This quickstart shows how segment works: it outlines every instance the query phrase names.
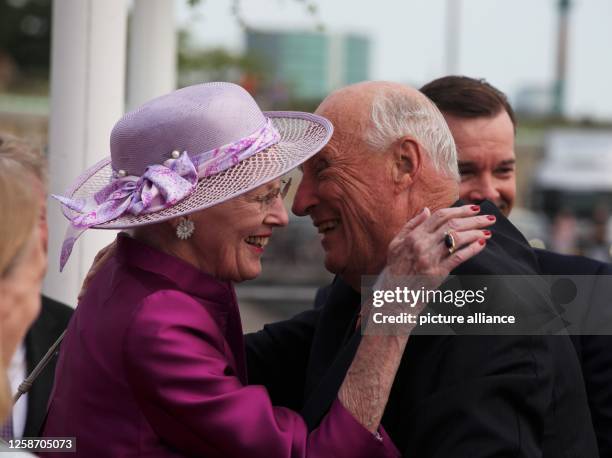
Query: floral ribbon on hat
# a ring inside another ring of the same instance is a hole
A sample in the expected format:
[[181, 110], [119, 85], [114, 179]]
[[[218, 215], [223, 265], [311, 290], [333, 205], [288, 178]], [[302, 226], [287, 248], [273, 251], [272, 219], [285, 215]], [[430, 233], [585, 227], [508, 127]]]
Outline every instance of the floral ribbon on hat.
[[249, 136], [232, 143], [190, 157], [186, 152], [167, 160], [162, 164], [149, 165], [141, 177], [129, 176], [120, 177], [114, 174], [111, 182], [91, 196], [73, 199], [56, 195], [51, 195], [74, 213], [69, 218], [70, 224], [66, 232], [60, 255], [60, 271], [62, 271], [72, 251], [74, 244], [81, 234], [91, 227], [111, 221], [125, 214], [137, 215], [152, 213], [174, 206], [194, 192], [200, 179], [211, 176], [226, 170], [262, 150], [277, 143], [281, 137], [269, 118], [264, 126]]

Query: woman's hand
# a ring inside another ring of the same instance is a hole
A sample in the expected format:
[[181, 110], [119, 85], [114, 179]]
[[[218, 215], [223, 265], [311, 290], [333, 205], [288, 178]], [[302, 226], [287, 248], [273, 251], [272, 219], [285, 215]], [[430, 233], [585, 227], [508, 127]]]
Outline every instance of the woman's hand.
[[[397, 287], [436, 289], [440, 286], [451, 270], [482, 251], [491, 235], [485, 228], [496, 221], [491, 215], [477, 215], [480, 209], [477, 205], [468, 205], [463, 207], [440, 209], [433, 214], [426, 208], [405, 225], [389, 245], [387, 265], [376, 281], [374, 289], [393, 290]], [[394, 378], [410, 334], [414, 326], [407, 324], [401, 333], [375, 333], [363, 335], [358, 349], [338, 394], [340, 401], [363, 426], [374, 433], [380, 423]], [[417, 304], [409, 309], [412, 314], [419, 314], [426, 304]], [[402, 308], [406, 305], [391, 304], [386, 310], [393, 308]], [[372, 324], [368, 321], [366, 328]]]
[[[387, 260], [387, 272], [392, 275], [410, 275], [433, 276], [445, 278], [451, 270], [483, 250], [492, 233], [485, 228], [495, 223], [495, 217], [491, 215], [477, 215], [481, 208], [477, 205], [464, 205], [466, 206], [440, 209], [431, 215], [427, 207], [406, 224], [389, 245]], [[452, 251], [445, 243], [447, 233], [451, 236], [455, 243], [455, 247]]]
[[[398, 288], [416, 290], [423, 288], [427, 290], [437, 289], [453, 269], [482, 251], [486, 245], [486, 240], [491, 237], [491, 232], [485, 228], [495, 223], [495, 217], [491, 215], [477, 215], [481, 208], [477, 205], [464, 205], [466, 206], [440, 209], [432, 215], [427, 207], [407, 223], [390, 243], [387, 258], [387, 265], [378, 277], [373, 289], [377, 290], [392, 291]], [[410, 304], [400, 303], [389, 303], [386, 307], [387, 314], [409, 312], [415, 316], [425, 308], [425, 303]], [[371, 304], [366, 303], [362, 315], [369, 315]], [[413, 326], [407, 324], [401, 333], [409, 334]]]

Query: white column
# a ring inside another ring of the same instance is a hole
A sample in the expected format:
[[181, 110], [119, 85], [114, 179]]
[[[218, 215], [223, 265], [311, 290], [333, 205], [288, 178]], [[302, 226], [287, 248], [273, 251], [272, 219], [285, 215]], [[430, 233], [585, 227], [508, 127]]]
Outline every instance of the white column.
[[[55, 0], [53, 4], [51, 65], [51, 110], [49, 135], [50, 193], [62, 194], [84, 170], [109, 154], [109, 140], [112, 127], [124, 111], [125, 58], [128, 0]], [[59, 255], [67, 223], [56, 201], [50, 199], [48, 208], [50, 236], [49, 241], [49, 269], [44, 285], [44, 292], [51, 297], [74, 306], [81, 283], [99, 249], [109, 243], [114, 236], [114, 232], [93, 230], [86, 232], [79, 240], [63, 273], [59, 273]]]
[[461, 0], [447, 0], [446, 5], [446, 26], [445, 71], [447, 75], [456, 75], [459, 71], [461, 19]]
[[129, 55], [128, 64], [128, 109], [133, 109], [153, 98], [174, 90], [176, 86], [176, 33], [174, 5], [174, 0], [135, 0], [133, 10], [130, 27]]

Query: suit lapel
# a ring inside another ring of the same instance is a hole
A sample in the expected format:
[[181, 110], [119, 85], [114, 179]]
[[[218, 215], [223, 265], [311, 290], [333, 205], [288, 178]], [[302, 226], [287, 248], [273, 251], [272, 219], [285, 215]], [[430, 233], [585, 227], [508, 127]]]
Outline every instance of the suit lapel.
[[[26, 350], [27, 370], [29, 375], [34, 368], [46, 353], [50, 346], [54, 343], [55, 339], [51, 340], [51, 337], [59, 336], [63, 330], [58, 322], [52, 314], [43, 306], [39, 318], [28, 332], [25, 342], [26, 346]], [[27, 418], [24, 433], [24, 437], [35, 437], [39, 435], [39, 429], [46, 412], [45, 400], [48, 398], [53, 382], [54, 371], [53, 371], [56, 361], [52, 360], [48, 366], [41, 372], [28, 393], [27, 412]]]
[[317, 427], [337, 396], [338, 392], [353, 359], [361, 338], [360, 333], [355, 333], [346, 345], [342, 347], [339, 353], [318, 385], [307, 400], [301, 412], [301, 414], [305, 421], [310, 431]]
[[314, 429], [328, 410], [335, 399], [361, 339], [360, 332], [355, 332], [355, 325], [360, 307], [360, 295], [338, 277], [331, 286], [331, 290], [321, 312], [313, 340], [305, 385], [305, 403], [301, 413], [310, 429]]

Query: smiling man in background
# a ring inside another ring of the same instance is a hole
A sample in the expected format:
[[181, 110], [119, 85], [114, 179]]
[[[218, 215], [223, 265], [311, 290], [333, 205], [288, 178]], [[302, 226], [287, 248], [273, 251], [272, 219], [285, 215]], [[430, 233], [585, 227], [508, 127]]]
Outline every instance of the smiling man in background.
[[[462, 76], [446, 76], [433, 81], [422, 87], [421, 91], [437, 105], [450, 128], [457, 147], [459, 170], [461, 176], [460, 196], [464, 201], [479, 202], [486, 199], [496, 204], [502, 213], [508, 216], [513, 208], [516, 193], [515, 146], [516, 119], [512, 107], [503, 93], [485, 81]], [[612, 457], [612, 336], [573, 335], [572, 340], [580, 361], [601, 457]], [[612, 265], [579, 256], [563, 255], [536, 248], [535, 252], [543, 274], [548, 275], [612, 275]], [[602, 298], [605, 293], [595, 290], [591, 294], [592, 299], [591, 310]], [[605, 306], [612, 307], [612, 299], [608, 298]]]

